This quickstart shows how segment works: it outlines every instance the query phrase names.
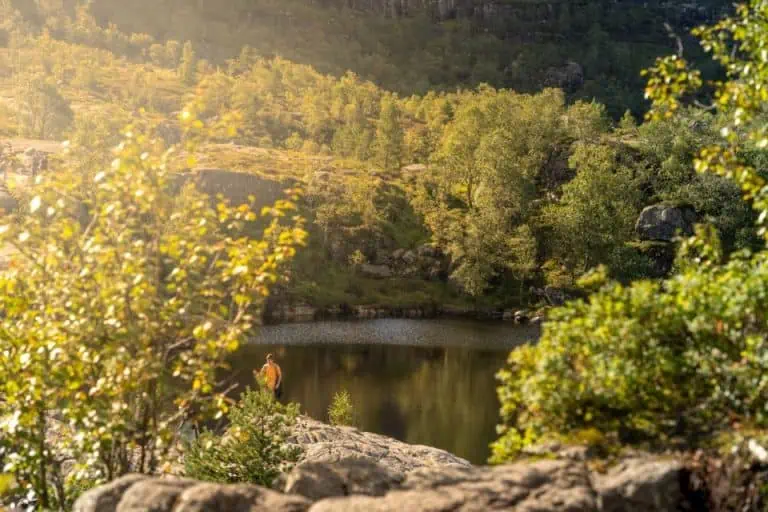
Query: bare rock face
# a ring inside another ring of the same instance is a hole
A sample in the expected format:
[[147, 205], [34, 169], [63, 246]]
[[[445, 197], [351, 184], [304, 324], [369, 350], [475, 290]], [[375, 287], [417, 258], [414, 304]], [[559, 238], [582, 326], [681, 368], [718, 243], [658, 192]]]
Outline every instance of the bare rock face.
[[345, 459], [333, 464], [314, 462], [304, 462], [294, 468], [278, 482], [277, 487], [282, 489], [286, 494], [298, 494], [315, 502], [325, 498], [346, 496], [350, 495], [383, 496], [389, 491], [400, 486], [404, 478], [402, 474], [393, 471], [379, 464], [366, 459]]
[[333, 463], [350, 459], [361, 459], [376, 463], [397, 474], [406, 474], [416, 469], [427, 467], [443, 468], [448, 467], [472, 467], [469, 462], [443, 450], [427, 446], [407, 444], [382, 435], [366, 432], [350, 427], [340, 427], [328, 425], [318, 421], [303, 417], [299, 419], [293, 436], [290, 441], [301, 446], [304, 451], [303, 462], [316, 462]]
[[[238, 484], [240, 485], [199, 484], [184, 491], [179, 497], [173, 509], [165, 509], [169, 512], [300, 512], [308, 509], [309, 502], [301, 497], [285, 495], [253, 485]], [[118, 512], [124, 512], [119, 507]]]
[[545, 81], [545, 85], [552, 87], [557, 87], [569, 92], [577, 91], [584, 83], [584, 71], [581, 65], [573, 61], [569, 61], [564, 66], [557, 68], [549, 68], [546, 75]]
[[392, 269], [386, 265], [362, 264], [360, 267], [360, 272], [364, 275], [368, 277], [375, 278], [380, 278], [382, 279], [392, 277], [393, 273]]
[[225, 200], [235, 207], [244, 204], [251, 204], [253, 198], [257, 208], [273, 205], [277, 200], [284, 198], [284, 191], [290, 185], [278, 181], [247, 173], [213, 168], [199, 168], [184, 174], [179, 174], [173, 178], [171, 189], [174, 193], [181, 189], [188, 182], [193, 182], [198, 190], [214, 198], [221, 194]]
[[595, 486], [599, 494], [600, 511], [611, 512], [621, 512], [628, 510], [639, 512], [648, 512], [674, 510], [683, 499], [681, 490], [680, 477], [683, 468], [681, 463], [673, 460], [631, 459], [620, 464], [604, 476], [600, 475], [595, 478]]
[[135, 484], [145, 481], [148, 477], [141, 475], [127, 475], [110, 483], [87, 492], [78, 499], [73, 509], [73, 512], [107, 512], [116, 511], [119, 503], [125, 493]]
[[360, 512], [367, 511], [376, 512], [413, 510], [433, 512], [503, 510], [526, 512], [540, 511], [583, 512], [597, 511], [597, 500], [584, 465], [565, 461], [541, 461], [530, 464], [518, 464], [489, 469], [452, 468], [444, 470], [420, 470], [409, 476], [401, 490], [389, 493], [384, 498], [356, 497], [324, 500], [311, 507], [310, 512]]
[[693, 235], [693, 228], [698, 216], [693, 207], [684, 205], [680, 206], [659, 204], [646, 207], [641, 213], [636, 224], [636, 231], [640, 239], [644, 241], [655, 241], [672, 242], [677, 235], [688, 236]]
[[125, 492], [117, 505], [116, 509], [122, 512], [135, 511], [158, 511], [158, 512], [172, 509], [179, 495], [186, 489], [199, 483], [189, 479], [173, 479], [147, 479], [133, 483]]
[[107, 485], [91, 490], [80, 497], [73, 508], [73, 512], [267, 512], [301, 512], [308, 509], [310, 502], [298, 496], [289, 496], [253, 485], [223, 485], [198, 482], [180, 479], [150, 478], [139, 475], [127, 475]]
[[9, 214], [15, 212], [19, 207], [19, 201], [8, 192], [0, 189], [0, 215]]

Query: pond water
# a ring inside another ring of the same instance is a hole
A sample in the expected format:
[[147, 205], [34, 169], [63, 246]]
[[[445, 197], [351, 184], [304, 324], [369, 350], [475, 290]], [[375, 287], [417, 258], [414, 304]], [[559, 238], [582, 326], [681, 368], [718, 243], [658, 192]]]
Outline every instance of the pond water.
[[428, 445], [444, 449], [478, 464], [485, 463], [489, 454], [488, 444], [494, 439], [499, 407], [496, 395], [495, 373], [503, 366], [510, 348], [538, 338], [538, 328], [472, 321], [383, 319], [370, 321], [287, 324], [261, 327], [252, 342], [242, 347], [233, 359], [234, 377], [242, 387], [254, 384], [253, 370], [261, 367], [268, 352], [273, 353], [284, 373], [284, 393], [281, 401], [300, 402], [303, 412], [327, 422], [327, 410], [335, 393], [343, 388], [349, 391], [355, 410], [358, 428], [384, 434], [409, 443]]

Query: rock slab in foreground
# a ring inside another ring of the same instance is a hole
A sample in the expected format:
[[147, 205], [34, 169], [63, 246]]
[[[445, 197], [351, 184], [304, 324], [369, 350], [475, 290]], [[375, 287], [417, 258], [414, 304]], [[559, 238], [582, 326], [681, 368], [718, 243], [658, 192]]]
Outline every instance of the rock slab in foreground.
[[482, 511], [491, 510], [530, 511], [589, 512], [598, 510], [596, 496], [591, 486], [588, 473], [583, 465], [570, 462], [553, 460], [526, 464], [509, 465], [490, 469], [479, 468], [467, 469], [449, 468], [445, 470], [420, 470], [411, 474], [401, 490], [391, 492], [382, 498], [358, 496], [323, 500], [313, 505], [309, 512], [399, 512], [408, 510], [421, 511]]
[[316, 462], [305, 462], [298, 465], [289, 473], [281, 478], [276, 485], [287, 494], [296, 494], [307, 498], [314, 502], [326, 498], [352, 495], [383, 496], [391, 490], [399, 488], [404, 479], [403, 475], [392, 471], [381, 465], [365, 459], [347, 459], [332, 464]]
[[684, 498], [681, 487], [682, 464], [671, 460], [631, 459], [620, 464], [605, 475], [598, 475], [595, 479], [595, 486], [599, 494], [599, 510], [607, 512], [622, 512], [628, 510], [639, 512], [647, 512], [676, 510], [678, 504], [682, 502]]
[[137, 475], [127, 475], [107, 485], [91, 490], [78, 499], [72, 512], [259, 512], [263, 511], [286, 512], [303, 512], [309, 508], [311, 502], [299, 496], [287, 495], [253, 485], [240, 484], [236, 485], [222, 485], [171, 478], [149, 478]]
[[403, 479], [379, 464], [358, 459], [350, 459], [332, 463], [309, 462], [295, 468], [282, 482], [285, 493], [250, 485], [223, 485], [194, 482], [182, 479], [153, 478], [131, 475], [86, 493], [76, 503], [74, 512], [219, 512], [229, 511], [268, 512], [472, 512], [504, 510], [518, 512], [674, 512], [684, 509], [685, 498], [681, 488], [683, 467], [675, 461], [646, 458], [626, 461], [602, 476], [591, 472], [583, 461], [567, 460], [542, 460], [489, 468], [453, 466], [447, 467], [424, 467], [411, 471]]
[[646, 456], [625, 460], [604, 474], [591, 471], [582, 456], [567, 456], [554, 459], [524, 462], [494, 467], [474, 467], [464, 460], [440, 449], [406, 444], [389, 438], [348, 427], [331, 426], [308, 418], [300, 418], [290, 442], [300, 445], [305, 452], [302, 461], [273, 485], [282, 492], [253, 485], [221, 485], [176, 478], [153, 478], [137, 475], [129, 475], [84, 494], [75, 505], [74, 512], [337, 512], [472, 512], [505, 510], [519, 512], [675, 512], [685, 509], [684, 468], [680, 462]]

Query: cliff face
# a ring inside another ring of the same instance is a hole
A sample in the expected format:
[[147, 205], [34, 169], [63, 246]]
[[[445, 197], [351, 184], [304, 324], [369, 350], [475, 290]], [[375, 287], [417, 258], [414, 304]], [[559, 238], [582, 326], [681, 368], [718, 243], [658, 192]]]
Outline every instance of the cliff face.
[[369, 12], [374, 12], [390, 17], [404, 17], [424, 14], [441, 21], [455, 18], [472, 19], [493, 26], [506, 19], [518, 22], [524, 20], [546, 24], [580, 11], [588, 11], [597, 8], [601, 10], [616, 11], [637, 8], [656, 11], [667, 16], [674, 21], [680, 21], [690, 25], [706, 22], [716, 18], [730, 5], [730, 1], [716, 0], [693, 0], [689, 2], [683, 2], [664, 0], [455, 0], [311, 0], [312, 2], [323, 6], [344, 7]]
[[160, 40], [192, 41], [200, 56], [219, 64], [239, 54], [245, 44], [267, 57], [276, 55], [315, 67], [319, 71], [339, 76], [350, 70], [386, 89], [406, 95], [473, 87], [481, 83], [532, 93], [546, 87], [559, 87], [566, 91], [570, 100], [596, 100], [606, 105], [609, 114], [617, 119], [628, 109], [640, 117], [647, 107], [643, 94], [645, 79], [639, 74], [659, 57], [676, 51], [677, 45], [669, 36], [667, 26], [684, 39], [686, 57], [697, 65], [710, 60], [687, 35], [693, 26], [709, 23], [731, 9], [730, 0], [471, 0], [195, 0], [92, 0], [92, 12], [102, 26], [114, 23], [123, 31], [148, 33]]

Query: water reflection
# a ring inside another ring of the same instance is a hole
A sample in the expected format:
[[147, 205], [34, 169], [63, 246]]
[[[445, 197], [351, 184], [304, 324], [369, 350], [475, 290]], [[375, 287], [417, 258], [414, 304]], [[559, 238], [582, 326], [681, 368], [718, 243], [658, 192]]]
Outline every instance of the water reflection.
[[233, 360], [234, 375], [242, 386], [253, 384], [252, 371], [263, 364], [265, 354], [272, 351], [284, 371], [284, 401], [297, 401], [310, 416], [324, 420], [334, 392], [344, 388], [350, 392], [360, 427], [365, 430], [382, 433], [411, 443], [440, 447], [479, 464], [485, 462], [489, 453], [488, 444], [494, 437], [498, 414], [494, 375], [503, 364], [511, 347], [535, 338], [538, 331], [501, 324], [485, 324], [468, 322], [416, 320], [381, 320], [368, 322], [338, 322], [285, 325], [264, 327], [254, 342], [243, 347]]

